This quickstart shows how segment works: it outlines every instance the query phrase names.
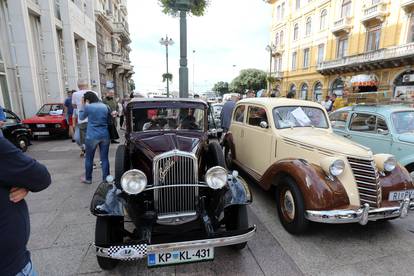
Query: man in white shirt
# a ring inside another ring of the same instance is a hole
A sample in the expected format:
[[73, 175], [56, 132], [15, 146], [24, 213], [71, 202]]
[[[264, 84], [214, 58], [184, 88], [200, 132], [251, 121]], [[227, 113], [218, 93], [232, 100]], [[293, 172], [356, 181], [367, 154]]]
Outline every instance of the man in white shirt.
[[333, 104], [332, 99], [331, 101], [329, 94], [327, 97], [326, 95], [325, 101], [322, 101], [321, 104], [328, 112], [332, 111], [332, 106]]
[[74, 122], [79, 130], [80, 137], [79, 142], [78, 142], [81, 148], [81, 152], [80, 155], [82, 158], [85, 154], [85, 141], [87, 125], [88, 119], [87, 118], [84, 120], [80, 120], [78, 116], [78, 111], [82, 109], [83, 109], [82, 99], [84, 95], [87, 91], [91, 91], [89, 89], [88, 81], [86, 80], [79, 80], [78, 82], [78, 86], [79, 90], [73, 93], [72, 96], [72, 104], [74, 109], [73, 114], [74, 118]]

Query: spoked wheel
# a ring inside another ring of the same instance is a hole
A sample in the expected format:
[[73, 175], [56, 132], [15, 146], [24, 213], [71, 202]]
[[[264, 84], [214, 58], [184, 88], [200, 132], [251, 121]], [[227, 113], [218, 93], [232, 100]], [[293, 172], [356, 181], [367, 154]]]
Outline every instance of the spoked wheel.
[[26, 152], [28, 148], [29, 142], [28, 138], [23, 136], [22, 136], [18, 138], [17, 142], [18, 146], [21, 150], [22, 152]]
[[305, 216], [305, 209], [303, 197], [301, 192], [293, 179], [286, 177], [279, 185], [277, 191], [277, 203], [279, 218], [283, 226], [289, 233], [294, 234], [300, 234], [305, 232], [307, 228], [309, 223]]
[[[225, 221], [226, 229], [229, 230], [243, 230], [248, 228], [249, 227], [247, 210], [247, 206], [245, 205], [235, 205], [229, 207], [225, 209]], [[243, 242], [243, 243], [231, 245], [231, 247], [237, 250], [240, 250], [246, 247], [247, 242]]]
[[[108, 246], [122, 243], [123, 239], [123, 232], [122, 234], [123, 226], [123, 217], [97, 217], [96, 223], [95, 234], [95, 244], [98, 246]], [[113, 259], [97, 256], [97, 260], [100, 267], [104, 270], [110, 270], [116, 267], [120, 260]]]

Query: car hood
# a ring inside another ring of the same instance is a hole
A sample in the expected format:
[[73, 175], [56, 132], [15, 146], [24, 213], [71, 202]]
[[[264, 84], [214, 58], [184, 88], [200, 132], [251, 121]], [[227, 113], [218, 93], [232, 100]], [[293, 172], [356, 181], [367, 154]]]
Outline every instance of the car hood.
[[402, 134], [398, 136], [398, 140], [403, 141], [401, 142], [414, 143], [414, 133], [405, 133], [403, 134]]
[[311, 147], [320, 150], [324, 152], [332, 153], [334, 155], [339, 153], [348, 156], [356, 156], [366, 158], [372, 158], [372, 153], [369, 148], [363, 146], [338, 135], [329, 130], [320, 129], [304, 128], [296, 128], [292, 129], [288, 129], [282, 130], [282, 138], [284, 138], [285, 142], [289, 142], [293, 143], [297, 146], [304, 146], [308, 148]]
[[203, 135], [186, 135], [175, 133], [157, 133], [157, 135], [153, 135], [145, 137], [135, 137], [133, 140], [136, 144], [148, 157], [152, 158], [158, 155], [169, 151], [176, 150], [193, 153], [196, 154], [199, 148], [200, 143], [203, 138]]
[[23, 123], [27, 124], [46, 123], [59, 123], [63, 120], [65, 120], [65, 117], [62, 115], [44, 115], [38, 116], [40, 115], [36, 115], [34, 116], [23, 120]]

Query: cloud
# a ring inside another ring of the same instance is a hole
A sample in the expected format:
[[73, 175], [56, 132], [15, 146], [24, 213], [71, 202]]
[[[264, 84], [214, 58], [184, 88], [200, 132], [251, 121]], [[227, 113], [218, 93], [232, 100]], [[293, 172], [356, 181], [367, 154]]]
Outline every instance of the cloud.
[[[265, 50], [265, 46], [269, 43], [270, 36], [269, 32], [271, 19], [271, 6], [260, 0], [212, 0], [205, 16], [201, 17], [188, 17], [188, 49], [189, 87], [192, 91], [193, 83], [193, 66], [194, 68], [194, 86], [196, 92], [210, 90], [217, 81], [231, 81], [237, 74], [240, 69], [255, 68], [266, 70], [268, 66], [268, 54]], [[165, 88], [161, 75], [166, 72], [165, 55], [165, 47], [159, 44], [160, 37], [165, 37], [166, 34], [174, 40], [175, 44], [169, 48], [169, 70], [173, 75], [172, 90], [178, 90], [180, 45], [179, 40], [179, 18], [173, 18], [162, 13], [157, 0], [128, 0], [128, 17], [132, 42], [131, 46], [132, 50], [131, 57], [135, 73], [134, 78], [138, 91], [150, 91]]]

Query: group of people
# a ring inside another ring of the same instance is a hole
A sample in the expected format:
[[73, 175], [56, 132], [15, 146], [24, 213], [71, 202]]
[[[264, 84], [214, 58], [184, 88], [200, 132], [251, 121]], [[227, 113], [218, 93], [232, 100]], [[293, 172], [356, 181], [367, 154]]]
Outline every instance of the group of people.
[[325, 111], [331, 112], [339, 109], [345, 106], [344, 102], [342, 98], [337, 97], [337, 96], [335, 93], [331, 95], [332, 96], [327, 95], [324, 101], [321, 102], [321, 105], [327, 110]]

